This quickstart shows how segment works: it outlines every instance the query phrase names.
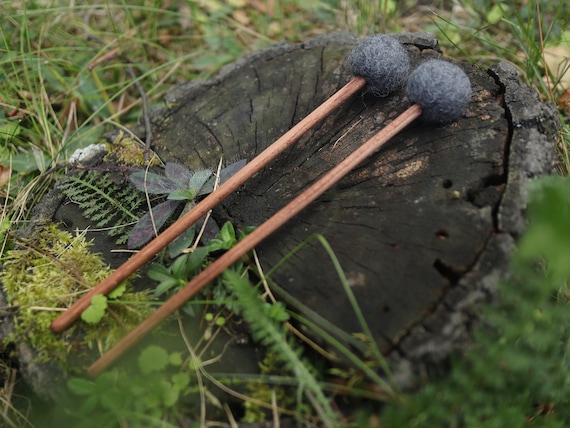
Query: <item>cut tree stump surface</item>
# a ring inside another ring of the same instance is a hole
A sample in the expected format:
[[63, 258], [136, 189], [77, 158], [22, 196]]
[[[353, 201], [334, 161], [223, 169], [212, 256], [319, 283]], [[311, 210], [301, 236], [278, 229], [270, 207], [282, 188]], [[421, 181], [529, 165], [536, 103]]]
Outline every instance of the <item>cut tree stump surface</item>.
[[[323, 235], [332, 247], [375, 337], [383, 350], [405, 360], [438, 359], [465, 345], [470, 320], [468, 309], [493, 289], [506, 268], [515, 237], [524, 229], [525, 183], [528, 179], [552, 170], [555, 161], [554, 144], [557, 125], [555, 108], [541, 103], [535, 91], [520, 83], [513, 67], [503, 61], [487, 72], [463, 63], [457, 64], [468, 74], [472, 85], [472, 101], [458, 121], [446, 127], [414, 123], [256, 249], [263, 267], [268, 270], [314, 233]], [[176, 161], [195, 169], [216, 167], [221, 156], [227, 161], [253, 158], [352, 78], [344, 61], [357, 39], [345, 33], [315, 38], [304, 44], [283, 44], [258, 52], [224, 69], [218, 77], [206, 82], [194, 82], [174, 88], [166, 99], [168, 107], [154, 116], [154, 148], [164, 161]], [[364, 92], [330, 116], [226, 200], [213, 214], [220, 224], [229, 219], [238, 228], [259, 225], [408, 107], [404, 89], [383, 99]], [[342, 329], [351, 333], [361, 330], [328, 254], [317, 241], [312, 240], [270, 276], [285, 290]], [[430, 34], [397, 34], [410, 52], [413, 66], [441, 55], [436, 40]]]
[[[362, 331], [330, 258], [322, 246], [308, 237], [319, 233], [331, 244], [377, 342], [392, 360], [394, 374], [401, 387], [411, 387], [428, 365], [436, 365], [466, 346], [476, 304], [492, 296], [499, 279], [505, 273], [515, 240], [525, 228], [526, 181], [553, 170], [555, 162], [555, 137], [558, 127], [555, 107], [541, 103], [536, 91], [520, 83], [513, 66], [502, 61], [487, 71], [458, 62], [470, 78], [473, 92], [470, 104], [458, 121], [446, 127], [414, 123], [255, 249], [265, 271], [270, 270], [302, 242], [308, 243], [271, 274], [270, 278], [303, 303], [349, 334]], [[222, 155], [226, 164], [239, 159], [252, 159], [352, 78], [344, 60], [357, 41], [357, 37], [341, 32], [309, 39], [305, 44], [279, 44], [252, 54], [225, 68], [209, 81], [195, 81], [174, 87], [166, 97], [166, 105], [152, 112], [153, 148], [164, 161], [175, 161], [193, 169], [216, 168]], [[323, 121], [214, 210], [213, 216], [219, 225], [230, 220], [238, 229], [262, 223], [408, 107], [404, 89], [382, 99], [364, 91]], [[63, 195], [55, 188], [38, 207], [32, 226], [47, 219], [64, 220], [70, 230], [89, 226], [73, 204], [65, 204]], [[409, 51], [413, 65], [442, 56], [435, 38], [427, 33], [396, 34]], [[101, 252], [115, 268], [126, 256], [108, 252], [115, 245], [105, 233], [90, 232], [95, 252]], [[24, 373], [36, 391], [50, 390], [50, 378], [44, 381], [29, 357]]]

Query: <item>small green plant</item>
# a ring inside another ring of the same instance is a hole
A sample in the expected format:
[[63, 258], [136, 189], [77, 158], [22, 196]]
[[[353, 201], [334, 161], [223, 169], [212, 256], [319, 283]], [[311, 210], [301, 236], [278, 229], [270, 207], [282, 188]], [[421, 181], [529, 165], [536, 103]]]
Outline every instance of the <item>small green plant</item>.
[[180, 370], [183, 362], [181, 354], [177, 352], [170, 353], [160, 346], [150, 345], [140, 352], [135, 370], [117, 369], [103, 373], [94, 380], [74, 377], [68, 381], [68, 387], [72, 394], [78, 397], [82, 403], [66, 409], [73, 416], [73, 426], [80, 428], [117, 427], [175, 427], [182, 396], [196, 392], [197, 385], [192, 386], [189, 374]]
[[[261, 298], [258, 288], [249, 282], [250, 266], [240, 261], [225, 272], [220, 283], [208, 288], [209, 304], [223, 305], [229, 313], [242, 316], [252, 331], [252, 337], [265, 349], [265, 356], [259, 367], [264, 375], [261, 379], [251, 379], [246, 382], [254, 401], [247, 403], [243, 422], [260, 422], [267, 415], [255, 400], [259, 400], [269, 406], [273, 393], [278, 400], [279, 405], [294, 409], [299, 419], [310, 418], [313, 412], [328, 426], [337, 425], [342, 416], [331, 410], [328, 392], [339, 388], [322, 380], [326, 373], [338, 378], [339, 373], [351, 382], [351, 386], [343, 391], [352, 398], [365, 397], [378, 401], [387, 401], [398, 398], [398, 392], [376, 372], [379, 367], [387, 371], [386, 362], [375, 344], [369, 337], [370, 332], [365, 324], [346, 278], [332, 249], [322, 236], [316, 235], [310, 237], [291, 252], [290, 257], [313, 240], [318, 240], [330, 254], [333, 264], [363, 326], [363, 333], [356, 337], [340, 330], [309, 310], [266, 277], [271, 287], [291, 306], [303, 313], [304, 317], [288, 310], [283, 302], [278, 301], [271, 303]], [[148, 276], [160, 282], [157, 289], [160, 293], [175, 291], [186, 284], [189, 277], [202, 269], [217, 252], [229, 249], [237, 243], [242, 235], [236, 233], [231, 223], [226, 223], [215, 238], [208, 245], [177, 257], [169, 266], [157, 263], [151, 266]], [[309, 360], [300, 356], [305, 346], [292, 337], [288, 321], [292, 318], [313, 331], [350, 362], [348, 368], [344, 362], [343, 367], [335, 366], [328, 370], [315, 370]], [[377, 393], [366, 392], [366, 382], [375, 383], [380, 386]], [[203, 319], [210, 323], [214, 321], [213, 313], [206, 313]], [[189, 303], [184, 311], [194, 314], [195, 304]], [[225, 317], [218, 316], [215, 323], [225, 324]], [[302, 393], [308, 394], [309, 402], [299, 399]], [[291, 373], [293, 377], [287, 379], [286, 373]], [[350, 344], [352, 350], [340, 340]], [[271, 272], [279, 268], [280, 262]], [[292, 393], [296, 386], [297, 394]], [[282, 262], [287, 262], [288, 256]]]
[[[147, 273], [148, 277], [158, 282], [154, 291], [155, 297], [160, 297], [170, 293], [175, 292], [186, 285], [190, 278], [196, 274], [208, 263], [207, 259], [208, 251], [207, 247], [197, 247], [193, 252], [182, 254], [175, 258], [173, 262], [168, 266], [162, 263], [154, 263], [150, 265]], [[187, 314], [193, 316], [196, 314], [193, 303], [189, 302], [183, 306], [182, 310]]]
[[[196, 275], [210, 263], [214, 253], [230, 249], [237, 243], [239, 238], [233, 226], [230, 222], [226, 222], [222, 227], [216, 236], [209, 241], [208, 245], [194, 248], [190, 252], [186, 252], [176, 257], [168, 264], [161, 262], [157, 262], [150, 265], [147, 273], [148, 277], [158, 282], [154, 292], [156, 297], [175, 292], [184, 286], [192, 277]], [[231, 310], [234, 299], [229, 296], [224, 287], [215, 286], [210, 289], [213, 296], [213, 301], [222, 304], [222, 303]], [[183, 306], [183, 311], [189, 315], [194, 316], [195, 312], [193, 302], [189, 302]], [[242, 237], [249, 232], [250, 228], [246, 228], [241, 234]], [[237, 263], [236, 267], [241, 264]]]
[[125, 283], [123, 282], [113, 290], [106, 295], [98, 294], [92, 297], [90, 305], [82, 312], [81, 317], [82, 320], [89, 324], [96, 324], [100, 322], [106, 314], [109, 303], [112, 303], [125, 294], [127, 287]]
[[[221, 184], [234, 174], [245, 165], [246, 160], [241, 160], [230, 165], [220, 171], [219, 177], [214, 176], [212, 171], [207, 169], [197, 171], [193, 173], [181, 165], [170, 162], [165, 164], [165, 175], [161, 175], [150, 172], [136, 172], [130, 175], [129, 179], [138, 190], [150, 194], [166, 196], [167, 200], [151, 208], [151, 210], [140, 218], [132, 230], [128, 242], [128, 248], [138, 248], [152, 239], [180, 206], [184, 204], [181, 216], [190, 210], [195, 204], [196, 198], [211, 193], [214, 189], [216, 183]], [[188, 247], [194, 239], [197, 225], [193, 225], [169, 245], [170, 256], [174, 257], [182, 252], [182, 250]]]
[[147, 273], [148, 277], [159, 282], [155, 290], [155, 295], [159, 297], [171, 291], [176, 291], [185, 285], [191, 277], [197, 273], [204, 266], [208, 252], [208, 247], [198, 247], [192, 252], [183, 254], [175, 258], [171, 265], [167, 266], [161, 263], [153, 263], [149, 268]]

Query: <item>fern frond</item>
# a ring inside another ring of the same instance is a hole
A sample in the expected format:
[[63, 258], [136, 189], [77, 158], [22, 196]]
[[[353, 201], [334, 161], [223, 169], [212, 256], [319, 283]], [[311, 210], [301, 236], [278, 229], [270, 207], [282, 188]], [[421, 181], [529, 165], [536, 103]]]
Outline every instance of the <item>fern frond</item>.
[[299, 393], [303, 392], [321, 418], [324, 425], [328, 427], [334, 427], [338, 425], [338, 418], [313, 373], [308, 362], [301, 359], [302, 350], [295, 346], [293, 342], [287, 339], [287, 333], [283, 323], [278, 322], [273, 318], [269, 316], [267, 308], [269, 304], [260, 300], [257, 290], [246, 277], [241, 276], [235, 271], [229, 269], [224, 272], [224, 282], [235, 295], [237, 299], [241, 314], [248, 323], [252, 331], [252, 337], [268, 348], [281, 360], [285, 367], [295, 375], [299, 383]]
[[146, 200], [143, 193], [134, 190], [129, 183], [117, 184], [111, 179], [107, 173], [99, 171], [85, 171], [78, 174], [68, 176], [65, 180], [58, 184], [58, 188], [71, 200], [78, 204], [85, 217], [93, 222], [97, 228], [109, 228], [108, 234], [116, 238], [117, 245], [126, 243], [132, 225], [136, 223], [146, 208]]

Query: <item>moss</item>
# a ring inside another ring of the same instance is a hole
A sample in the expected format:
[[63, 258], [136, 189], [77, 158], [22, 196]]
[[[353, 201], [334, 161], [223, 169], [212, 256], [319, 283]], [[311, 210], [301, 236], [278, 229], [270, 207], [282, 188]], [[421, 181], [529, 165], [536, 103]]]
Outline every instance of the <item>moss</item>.
[[[121, 165], [142, 166], [147, 164], [145, 160], [145, 148], [133, 138], [125, 135], [124, 131], [120, 131], [112, 144], [108, 145], [108, 153], [105, 157], [105, 162], [115, 165]], [[157, 166], [160, 164], [155, 155], [154, 157], [151, 152], [149, 161], [151, 166]]]
[[[259, 365], [261, 377], [250, 381], [246, 385], [247, 390], [250, 397], [268, 404], [272, 402], [274, 396], [276, 403], [283, 408], [295, 408], [297, 396], [294, 387], [283, 385], [273, 384], [264, 379], [264, 376], [270, 376], [274, 375], [281, 376], [287, 376], [287, 372], [279, 355], [272, 351], [268, 351]], [[268, 411], [252, 401], [246, 401], [244, 405], [245, 413], [241, 422], [252, 423], [256, 423], [266, 421], [268, 416]]]
[[[57, 335], [51, 332], [50, 324], [61, 312], [77, 300], [78, 296], [91, 288], [110, 274], [112, 270], [105, 263], [100, 255], [88, 252], [91, 245], [82, 233], [75, 235], [59, 230], [55, 224], [49, 224], [27, 241], [21, 243], [20, 247], [7, 252], [4, 267], [0, 274], [0, 278], [10, 306], [15, 309], [14, 323], [16, 328], [7, 341], [15, 343], [26, 342], [36, 349], [41, 360], [52, 360], [68, 368], [71, 354], [75, 357], [88, 354], [93, 348], [104, 350], [108, 349], [130, 329], [139, 323], [151, 313], [150, 305], [115, 304], [111, 305], [111, 311], [97, 325], [90, 325], [80, 320], [63, 333]], [[147, 302], [152, 299], [150, 293], [142, 292], [137, 293], [129, 292], [130, 284], [127, 283], [127, 292], [120, 297], [126, 302]]]

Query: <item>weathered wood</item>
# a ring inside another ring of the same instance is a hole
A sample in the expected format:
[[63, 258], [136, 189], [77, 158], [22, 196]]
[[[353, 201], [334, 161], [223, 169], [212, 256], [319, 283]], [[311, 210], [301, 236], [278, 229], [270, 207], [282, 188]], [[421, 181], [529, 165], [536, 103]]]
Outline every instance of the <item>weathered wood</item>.
[[[513, 132], [505, 105], [505, 87], [487, 73], [467, 64], [460, 64], [472, 81], [473, 96], [467, 112], [455, 123], [447, 127], [436, 127], [419, 123], [411, 127], [259, 247], [258, 253], [266, 269], [275, 265], [297, 245], [316, 232], [325, 236], [338, 257], [376, 338], [386, 351], [397, 347], [415, 326], [423, 324], [428, 314], [443, 305], [448, 294], [467, 278], [497, 234], [511, 232], [511, 227], [502, 225], [497, 216], [509, 177], [514, 176], [508, 164]], [[227, 70], [213, 81], [174, 90], [168, 99], [173, 106], [162, 113], [155, 129], [155, 148], [164, 160], [176, 160], [193, 168], [214, 167], [222, 155], [227, 159], [250, 159], [328, 97], [351, 77], [343, 62], [356, 39], [347, 36], [318, 38], [304, 45], [284, 45], [254, 55]], [[403, 90], [381, 100], [367, 93], [357, 98], [329, 118], [245, 185], [216, 211], [215, 218], [220, 222], [230, 220], [239, 227], [258, 225], [363, 142], [408, 105]], [[271, 277], [293, 295], [346, 331], [355, 332], [360, 329], [328, 256], [314, 240], [274, 273]], [[414, 65], [439, 55], [436, 42], [414, 45], [414, 36], [405, 35]], [[551, 166], [553, 146], [551, 142], [540, 148], [542, 161], [536, 163], [541, 172]], [[528, 99], [541, 112], [545, 107], [535, 98]], [[514, 202], [520, 207], [525, 203], [519, 198]], [[501, 260], [501, 269], [506, 268], [506, 260]], [[423, 49], [427, 44], [437, 49]]]
[[[459, 64], [471, 79], [473, 94], [468, 110], [455, 124], [441, 128], [418, 123], [408, 129], [258, 248], [258, 255], [267, 270], [315, 232], [324, 235], [336, 253], [377, 340], [385, 351], [396, 350], [393, 356], [408, 361], [437, 360], [466, 344], [469, 319], [466, 309], [485, 296], [506, 270], [514, 239], [524, 228], [525, 180], [550, 170], [554, 161], [555, 110], [542, 104], [534, 91], [519, 82], [512, 66], [502, 62], [489, 73], [467, 64]], [[256, 54], [225, 70], [214, 80], [173, 90], [167, 99], [173, 105], [162, 113], [155, 129], [155, 148], [165, 160], [176, 160], [193, 168], [212, 167], [220, 159], [252, 158], [352, 77], [343, 62], [356, 40], [350, 35], [336, 35], [316, 39], [303, 45], [282, 45]], [[258, 225], [408, 106], [403, 90], [381, 100], [365, 93], [340, 109], [227, 200], [214, 214], [219, 223], [229, 219], [239, 227]], [[274, 280], [304, 303], [349, 333], [360, 329], [327, 254], [314, 240], [271, 275]], [[414, 65], [439, 55], [436, 39], [426, 34], [398, 35], [410, 50]]]

